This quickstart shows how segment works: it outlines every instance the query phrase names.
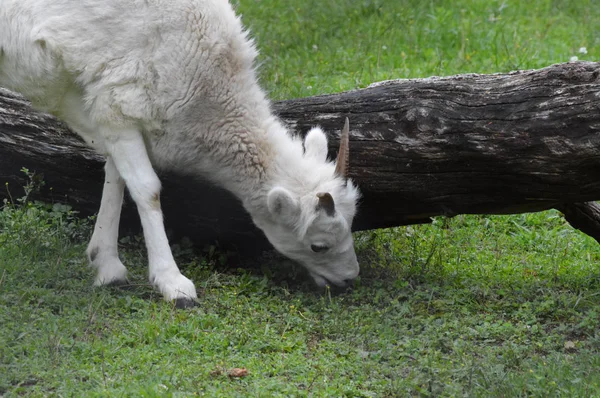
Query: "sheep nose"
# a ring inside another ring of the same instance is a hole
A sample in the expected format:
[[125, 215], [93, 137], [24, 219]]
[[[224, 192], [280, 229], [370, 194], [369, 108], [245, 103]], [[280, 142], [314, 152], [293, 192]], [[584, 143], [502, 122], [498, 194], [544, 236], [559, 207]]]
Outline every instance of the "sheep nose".
[[346, 288], [352, 287], [354, 285], [356, 278], [348, 278], [350, 279], [346, 279], [342, 282], [344, 282]]

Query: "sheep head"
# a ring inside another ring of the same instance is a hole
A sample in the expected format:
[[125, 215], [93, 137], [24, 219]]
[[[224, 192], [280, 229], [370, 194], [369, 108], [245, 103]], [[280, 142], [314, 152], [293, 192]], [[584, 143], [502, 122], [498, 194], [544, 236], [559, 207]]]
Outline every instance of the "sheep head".
[[310, 176], [304, 176], [306, 186], [284, 188], [283, 186], [274, 186], [267, 195], [267, 207], [270, 214], [269, 221], [259, 225], [275, 248], [283, 254], [303, 265], [309, 272], [318, 285], [323, 286], [330, 284], [344, 287], [359, 274], [359, 266], [355, 252], [351, 229], [359, 194], [357, 189], [347, 175], [349, 160], [349, 126], [348, 119], [342, 131], [338, 156], [334, 164], [327, 161], [327, 137], [320, 128], [313, 128], [307, 135], [304, 141], [304, 158], [310, 165], [309, 172]]

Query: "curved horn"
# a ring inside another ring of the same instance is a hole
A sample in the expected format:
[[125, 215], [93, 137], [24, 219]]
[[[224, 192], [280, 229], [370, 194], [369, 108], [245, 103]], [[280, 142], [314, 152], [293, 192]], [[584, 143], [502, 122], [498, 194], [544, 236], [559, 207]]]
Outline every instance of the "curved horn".
[[328, 216], [334, 216], [335, 212], [335, 206], [334, 201], [330, 193], [317, 193], [317, 196], [319, 200], [317, 207], [318, 211], [320, 209], [326, 210], [325, 211]]
[[349, 165], [349, 120], [346, 116], [345, 124], [340, 136], [340, 144], [338, 154], [336, 161], [335, 173], [347, 179], [347, 173]]

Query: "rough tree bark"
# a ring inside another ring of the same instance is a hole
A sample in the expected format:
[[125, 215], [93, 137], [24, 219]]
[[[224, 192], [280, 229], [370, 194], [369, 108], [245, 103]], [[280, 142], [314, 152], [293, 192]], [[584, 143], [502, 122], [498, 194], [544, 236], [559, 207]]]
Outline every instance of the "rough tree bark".
[[[330, 134], [333, 152], [344, 116], [351, 120], [351, 148], [350, 175], [360, 186], [363, 196], [354, 226], [358, 230], [428, 222], [432, 216], [470, 213], [507, 214], [559, 208], [574, 226], [600, 240], [600, 207], [592, 201], [600, 199], [600, 63], [578, 62], [551, 66], [543, 69], [490, 75], [475, 74], [382, 82], [360, 90], [275, 103], [275, 109], [292, 129], [303, 135], [314, 124], [321, 124]], [[26, 180], [19, 170], [23, 167], [43, 174], [46, 185], [41, 194], [43, 199], [68, 203], [84, 214], [93, 214], [98, 208], [103, 178], [102, 159], [84, 146], [77, 137], [52, 117], [32, 111], [26, 101], [13, 93], [0, 90], [0, 182], [7, 182], [13, 197]], [[225, 245], [233, 244], [239, 247], [264, 247], [264, 238], [232, 196], [201, 181], [191, 181], [182, 175], [163, 175], [163, 205], [168, 226], [180, 235], [187, 235], [197, 242], [219, 241]], [[137, 218], [134, 206], [130, 203], [125, 206], [124, 225], [135, 225]]]

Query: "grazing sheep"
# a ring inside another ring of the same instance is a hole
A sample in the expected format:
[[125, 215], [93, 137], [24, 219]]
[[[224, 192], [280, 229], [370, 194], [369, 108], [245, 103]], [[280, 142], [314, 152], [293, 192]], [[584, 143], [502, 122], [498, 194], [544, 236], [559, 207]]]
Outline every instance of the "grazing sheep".
[[348, 161], [348, 124], [342, 133], [339, 155], [335, 164], [327, 161], [327, 140], [322, 130], [313, 127], [303, 142], [290, 134], [272, 112], [264, 92], [258, 85], [253, 63], [257, 53], [229, 3], [222, 0], [0, 0], [0, 84], [25, 94], [37, 108], [52, 113], [63, 120], [91, 146], [106, 157], [105, 181], [99, 213], [87, 252], [90, 262], [97, 270], [96, 285], [125, 281], [127, 272], [117, 253], [118, 227], [125, 185], [138, 207], [148, 252], [150, 280], [165, 298], [183, 306], [191, 304], [197, 296], [193, 283], [180, 273], [172, 255], [165, 232], [159, 197], [161, 184], [153, 168], [169, 169], [208, 179], [235, 194], [276, 249], [306, 267], [318, 285], [332, 284], [343, 286], [358, 275], [359, 267], [354, 250], [351, 227], [359, 191], [346, 176]]

